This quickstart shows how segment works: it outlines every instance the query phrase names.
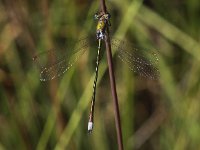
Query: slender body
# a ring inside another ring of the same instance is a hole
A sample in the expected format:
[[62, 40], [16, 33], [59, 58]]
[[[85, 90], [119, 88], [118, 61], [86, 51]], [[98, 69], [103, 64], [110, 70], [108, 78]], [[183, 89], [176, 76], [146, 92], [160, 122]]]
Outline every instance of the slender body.
[[[90, 45], [89, 42], [89, 38], [79, 40], [76, 44], [77, 46], [74, 55], [69, 57], [68, 53], [63, 53], [62, 57], [57, 57], [57, 50], [50, 50], [42, 52], [34, 56], [33, 60], [37, 65], [40, 69], [40, 81], [48, 81], [60, 76], [71, 68], [84, 53]], [[112, 40], [108, 43], [111, 43], [113, 48], [117, 49], [118, 56], [123, 62], [127, 64], [130, 69], [137, 73], [141, 76], [155, 80], [157, 80], [160, 74], [158, 68], [156, 67], [158, 63], [158, 57], [154, 51], [142, 51], [136, 48], [131, 44], [121, 40], [112, 38]], [[101, 12], [94, 15], [97, 21], [96, 32], [96, 38], [98, 42], [97, 53], [96, 67], [95, 72], [95, 77], [93, 87], [93, 94], [91, 102], [91, 107], [89, 117], [88, 127], [88, 131], [91, 132], [93, 128], [94, 120], [94, 113], [95, 99], [97, 82], [101, 48], [102, 42], [108, 38], [107, 30], [110, 25], [110, 14]], [[48, 58], [56, 58], [48, 62]], [[110, 45], [106, 43], [106, 47], [110, 48]], [[144, 57], [151, 56], [149, 60]], [[108, 63], [109, 65], [109, 60]]]
[[90, 111], [88, 125], [88, 132], [92, 132], [93, 127], [94, 123], [94, 110], [95, 102], [96, 88], [98, 76], [98, 70], [100, 59], [100, 51], [102, 43], [102, 41], [105, 37], [106, 36], [105, 34], [105, 30], [107, 26], [110, 26], [109, 17], [110, 19], [110, 14], [106, 14], [98, 13], [99, 14], [95, 14], [95, 19], [98, 19], [98, 21], [96, 29], [96, 37], [98, 41], [97, 59], [96, 61], [95, 78], [93, 85], [93, 94], [92, 98]]

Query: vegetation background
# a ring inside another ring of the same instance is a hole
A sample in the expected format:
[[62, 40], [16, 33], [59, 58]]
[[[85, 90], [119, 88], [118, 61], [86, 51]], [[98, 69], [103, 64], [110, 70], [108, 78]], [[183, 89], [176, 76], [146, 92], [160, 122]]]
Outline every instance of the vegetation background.
[[[102, 58], [98, 82], [94, 132], [88, 135], [87, 130], [88, 115], [92, 92], [92, 85], [94, 77], [96, 51], [95, 47], [86, 52], [72, 68], [60, 78], [47, 82], [40, 82], [39, 73], [36, 66], [32, 61], [32, 57], [39, 52], [53, 48], [58, 49], [74, 43], [81, 37], [95, 34], [95, 23], [93, 16], [98, 10], [100, 1], [82, 0], [45, 0], [37, 1], [15, 0], [2, 0], [0, 4], [0, 149], [16, 150], [31, 149], [41, 150], [45, 149], [90, 150], [104, 150], [117, 149], [117, 145], [112, 98], [111, 95], [106, 61], [105, 57]], [[129, 71], [127, 66], [114, 59], [118, 95], [119, 99], [124, 146], [126, 150], [138, 149], [143, 150], [196, 150], [200, 148], [200, 77], [200, 69], [199, 65], [200, 59], [200, 0], [176, 0], [172, 1], [160, 0], [106, 0], [108, 10], [111, 14], [112, 24], [111, 28], [113, 36], [128, 40], [143, 47], [156, 48], [159, 55], [160, 80], [154, 81], [140, 77]], [[67, 52], [73, 49], [66, 49]]]

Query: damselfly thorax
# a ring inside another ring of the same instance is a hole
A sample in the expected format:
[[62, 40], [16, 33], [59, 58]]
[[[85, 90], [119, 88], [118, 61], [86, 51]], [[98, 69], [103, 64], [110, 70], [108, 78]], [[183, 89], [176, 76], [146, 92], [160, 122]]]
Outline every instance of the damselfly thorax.
[[95, 15], [95, 19], [99, 20], [98, 21], [96, 28], [96, 37], [99, 41], [100, 38], [101, 40], [105, 38], [105, 31], [106, 27], [109, 27], [110, 25], [110, 20], [109, 22], [110, 16], [110, 14], [109, 13], [103, 14], [101, 11], [100, 13], [96, 13]]

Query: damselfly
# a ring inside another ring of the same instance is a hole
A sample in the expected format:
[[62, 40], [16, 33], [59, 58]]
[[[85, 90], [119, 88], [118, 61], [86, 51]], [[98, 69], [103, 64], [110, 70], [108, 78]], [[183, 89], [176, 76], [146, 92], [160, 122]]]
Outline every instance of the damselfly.
[[[142, 76], [155, 80], [159, 78], [159, 72], [156, 67], [157, 61], [158, 63], [158, 58], [155, 52], [151, 50], [147, 51], [135, 48], [132, 44], [113, 38], [111, 41], [111, 48], [117, 50], [117, 54], [120, 59], [128, 65], [130, 69]], [[41, 81], [48, 81], [60, 76], [72, 67], [74, 63], [78, 60], [81, 55], [83, 55], [90, 45], [89, 38], [79, 40], [76, 44], [75, 49], [75, 53], [70, 56], [67, 54], [62, 55], [62, 56], [55, 60], [56, 51], [52, 50], [47, 51], [39, 54], [32, 58], [34, 61], [42, 65], [41, 67], [40, 78]], [[108, 13], [105, 14], [100, 12], [100, 13], [95, 14], [95, 17], [98, 21], [96, 29], [96, 38], [98, 42], [96, 63], [95, 76], [93, 87], [93, 94], [92, 98], [88, 124], [88, 131], [91, 132], [93, 128], [94, 111], [96, 87], [97, 83], [100, 58], [100, 54], [102, 46], [102, 42], [106, 36], [106, 30], [110, 25], [110, 14]], [[47, 63], [47, 58], [54, 59], [50, 60], [50, 64]], [[44, 57], [46, 61], [42, 62]]]

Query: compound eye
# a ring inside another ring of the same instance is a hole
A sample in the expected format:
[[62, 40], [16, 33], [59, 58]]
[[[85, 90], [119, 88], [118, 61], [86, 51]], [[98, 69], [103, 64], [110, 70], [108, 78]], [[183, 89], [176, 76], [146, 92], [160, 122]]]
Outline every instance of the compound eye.
[[96, 19], [99, 19], [99, 14], [97, 13], [95, 13], [94, 18], [94, 19], [98, 20]]
[[105, 19], [107, 19], [107, 20], [111, 18], [111, 16], [108, 12], [106, 15], [105, 13]]

